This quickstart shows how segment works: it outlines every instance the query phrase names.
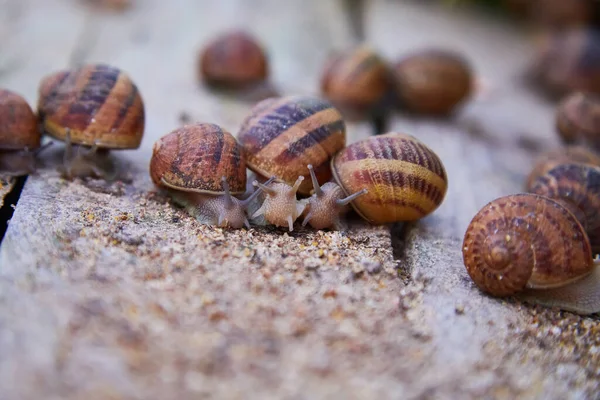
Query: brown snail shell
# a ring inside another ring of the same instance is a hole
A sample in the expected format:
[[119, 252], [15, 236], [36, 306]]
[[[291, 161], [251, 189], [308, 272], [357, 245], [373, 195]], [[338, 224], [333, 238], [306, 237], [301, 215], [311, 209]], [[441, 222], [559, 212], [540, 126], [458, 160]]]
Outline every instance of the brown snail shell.
[[312, 189], [307, 164], [313, 164], [320, 183], [328, 181], [331, 177], [329, 165], [330, 158], [345, 146], [345, 124], [341, 114], [329, 101], [311, 96], [288, 96], [280, 98], [270, 98], [257, 103], [244, 121], [238, 134], [238, 139], [244, 149], [249, 169], [264, 177], [274, 177], [292, 187], [300, 175], [304, 178], [297, 192], [307, 196]]
[[35, 149], [41, 146], [41, 135], [37, 128], [37, 122], [36, 117], [32, 109], [24, 98], [14, 92], [4, 89], [0, 89], [0, 127], [0, 149], [7, 150]]
[[0, 170], [5, 174], [16, 176], [32, 173], [35, 169], [35, 154], [40, 149], [41, 141], [41, 134], [38, 129], [36, 117], [33, 111], [25, 99], [19, 95], [9, 90], [0, 89]]
[[551, 96], [564, 96], [571, 92], [580, 91], [596, 93], [600, 93], [600, 31], [592, 28], [582, 27], [577, 27], [563, 31], [548, 34], [542, 38], [538, 54], [529, 74], [535, 84]]
[[443, 200], [447, 191], [447, 175], [442, 161], [431, 149], [413, 136], [400, 133], [388, 133], [351, 144], [338, 153], [332, 160], [331, 167], [336, 181], [343, 189], [347, 196], [367, 188], [368, 192], [351, 201], [352, 206], [367, 221], [377, 224], [416, 220], [429, 214], [439, 207]]
[[46, 133], [59, 140], [66, 141], [69, 134], [71, 143], [87, 146], [96, 146], [101, 149], [135, 149], [140, 146], [145, 126], [145, 118], [144, 105], [137, 87], [126, 74], [114, 67], [102, 64], [92, 64], [70, 71], [61, 71], [48, 76], [42, 80], [39, 90], [38, 112], [40, 120]]
[[494, 296], [507, 296], [521, 291], [527, 288], [554, 288], [567, 285], [581, 279], [593, 271], [593, 261], [589, 241], [583, 228], [575, 216], [559, 203], [546, 197], [534, 194], [516, 194], [495, 199], [483, 207], [470, 222], [465, 234], [463, 244], [463, 260], [468, 273], [474, 282], [481, 290]]
[[563, 147], [547, 152], [539, 157], [527, 178], [525, 187], [527, 189], [532, 186], [534, 181], [540, 176], [545, 174], [552, 169], [560, 164], [577, 163], [589, 164], [596, 166], [600, 166], [600, 155], [599, 155], [583, 146], [572, 145]]
[[216, 124], [199, 123], [181, 127], [164, 136], [155, 143], [149, 169], [151, 178], [155, 185], [166, 190], [175, 202], [185, 207], [200, 223], [238, 229], [244, 226], [251, 228], [247, 216], [247, 208], [262, 191], [257, 190], [247, 196], [246, 200], [241, 200], [231, 195], [244, 193], [246, 186], [246, 165], [243, 150], [231, 134]]
[[233, 135], [217, 125], [203, 123], [183, 126], [160, 138], [153, 146], [153, 154], [150, 165], [150, 174], [153, 181], [157, 186], [162, 186], [181, 191], [214, 194], [223, 194], [221, 177], [225, 176], [232, 194], [243, 194], [246, 187], [246, 166], [245, 155]]
[[575, 215], [587, 233], [593, 253], [596, 254], [600, 253], [600, 167], [582, 164], [562, 164], [552, 169], [535, 180], [529, 189], [530, 192], [551, 198], [559, 202], [566, 207]]
[[363, 46], [346, 52], [341, 52], [330, 57], [325, 66], [321, 80], [321, 93], [347, 116], [351, 116], [353, 119], [381, 112], [388, 93], [391, 81], [390, 70], [384, 60], [378, 54], [368, 47]]
[[429, 49], [406, 56], [396, 63], [394, 67], [397, 95], [400, 102], [400, 106], [416, 113], [432, 115], [446, 115], [450, 113], [471, 96], [474, 90], [474, 78], [472, 70], [468, 62], [459, 54], [449, 51], [438, 49]]
[[556, 117], [556, 123], [557, 129], [564, 143], [586, 142], [590, 144], [597, 149], [600, 149], [600, 96], [596, 94], [590, 93], [577, 92], [568, 96], [561, 102], [557, 108]]
[[242, 87], [263, 82], [267, 79], [269, 72], [269, 66], [268, 59], [263, 49], [249, 33], [240, 31], [225, 33], [214, 39], [203, 48], [199, 57], [199, 78], [210, 85], [229, 87]]

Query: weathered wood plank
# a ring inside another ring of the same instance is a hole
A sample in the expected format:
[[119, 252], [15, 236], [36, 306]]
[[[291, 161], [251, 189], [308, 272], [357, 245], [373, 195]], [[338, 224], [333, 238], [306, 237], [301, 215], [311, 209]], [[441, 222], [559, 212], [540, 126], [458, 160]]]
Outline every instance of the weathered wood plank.
[[[24, 31], [7, 41], [32, 75], [16, 72], [3, 76], [2, 84], [10, 84], [34, 101], [40, 76], [70, 63], [107, 62], [125, 69], [138, 85], [147, 105], [147, 131], [141, 149], [114, 154], [123, 171], [122, 180], [111, 183], [96, 180], [68, 182], [60, 178], [55, 168], [60, 161], [60, 148], [50, 150], [44, 159], [46, 166], [29, 178], [0, 251], [0, 383], [3, 398], [185, 398], [300, 397], [325, 398], [341, 392], [347, 397], [373, 397], [395, 387], [394, 379], [397, 342], [413, 340], [398, 313], [397, 294], [402, 284], [396, 276], [388, 229], [354, 224], [349, 232], [321, 232], [299, 229], [291, 234], [272, 228], [233, 231], [201, 226], [153, 189], [147, 171], [153, 141], [177, 126], [183, 110], [195, 120], [219, 123], [234, 133], [250, 105], [211, 92], [195, 83], [196, 48], [224, 28], [246, 26], [264, 42], [273, 56], [274, 82], [286, 93], [315, 93], [323, 59], [330, 50], [353, 42], [338, 2], [303, 1], [140, 1], [124, 14], [98, 14], [68, 2], [53, 1], [50, 26], [25, 11]], [[67, 33], [74, 38], [58, 60], [44, 65], [33, 52], [26, 57], [12, 41], [22, 42], [36, 31], [31, 21], [37, 23], [46, 43], [60, 42]], [[359, 126], [349, 136], [364, 133]], [[63, 30], [72, 22], [75, 32]], [[32, 7], [46, 0], [30, 1]]]
[[468, 223], [479, 209], [493, 198], [522, 191], [524, 180], [538, 152], [559, 145], [553, 130], [553, 107], [521, 87], [519, 77], [530, 60], [532, 46], [520, 32], [497, 21], [429, 4], [375, 0], [369, 3], [366, 27], [366, 38], [392, 61], [412, 50], [438, 46], [458, 50], [469, 58], [488, 92], [472, 100], [453, 117], [447, 120], [434, 120], [395, 114], [390, 129], [414, 134], [437, 152], [446, 166], [449, 178], [449, 190], [444, 203], [435, 213], [407, 229], [402, 265], [412, 274], [412, 281], [403, 291], [402, 302], [408, 320], [424, 339], [412, 351], [427, 354], [411, 365], [411, 372], [399, 378], [407, 387], [407, 392], [416, 397], [457, 398], [482, 397], [572, 398], [597, 393], [599, 377], [596, 331], [600, 325], [597, 320], [509, 301], [498, 300], [481, 294], [470, 280], [462, 263], [462, 239]]

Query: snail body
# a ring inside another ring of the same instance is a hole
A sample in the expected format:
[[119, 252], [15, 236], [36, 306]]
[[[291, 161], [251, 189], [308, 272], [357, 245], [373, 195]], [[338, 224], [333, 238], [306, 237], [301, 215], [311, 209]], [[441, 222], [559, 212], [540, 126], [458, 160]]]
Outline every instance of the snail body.
[[360, 47], [349, 51], [332, 55], [326, 63], [321, 80], [321, 93], [347, 116], [356, 119], [381, 113], [386, 106], [385, 102], [388, 96], [391, 78], [390, 71], [384, 60], [372, 50], [366, 47]]
[[261, 83], [267, 79], [269, 72], [269, 66], [268, 59], [263, 49], [251, 35], [242, 31], [234, 31], [222, 34], [214, 39], [204, 47], [200, 53], [198, 65], [198, 73], [199, 79], [214, 87], [242, 88]]
[[530, 192], [551, 198], [559, 202], [575, 215], [587, 233], [593, 253], [596, 254], [600, 253], [600, 167], [583, 164], [561, 164], [536, 179], [529, 188]]
[[[302, 212], [304, 206], [303, 202], [296, 203], [296, 193], [302, 196], [310, 195], [311, 183], [307, 178], [311, 175], [305, 165], [314, 165], [317, 178], [321, 183], [327, 182], [331, 177], [329, 162], [332, 156], [345, 146], [345, 124], [341, 114], [330, 102], [316, 97], [306, 96], [289, 96], [280, 98], [270, 98], [257, 103], [244, 121], [238, 134], [238, 139], [244, 150], [248, 167], [261, 179], [274, 177], [275, 181], [264, 192], [265, 202], [256, 216], [264, 215], [266, 222], [281, 226], [289, 226], [289, 216], [294, 222]], [[285, 215], [278, 214], [285, 211]]]
[[150, 163], [150, 175], [155, 185], [167, 191], [175, 202], [185, 207], [200, 223], [225, 227], [240, 228], [244, 226], [249, 227], [246, 211], [247, 206], [260, 191], [256, 191], [244, 201], [233, 196], [243, 194], [246, 186], [246, 166], [244, 153], [235, 139], [229, 132], [214, 124], [200, 123], [181, 127], [164, 136], [154, 144], [152, 157]]
[[74, 70], [56, 72], [43, 79], [39, 87], [38, 116], [45, 132], [54, 138], [66, 142], [64, 173], [67, 177], [96, 175], [106, 177], [111, 166], [107, 156], [109, 150], [135, 149], [140, 146], [144, 131], [145, 123], [144, 105], [137, 87], [126, 74], [114, 67], [102, 64], [90, 64]]
[[417, 220], [429, 214], [439, 207], [443, 200], [447, 191], [447, 176], [443, 163], [435, 152], [413, 136], [401, 133], [391, 132], [351, 144], [335, 155], [331, 162], [331, 167], [335, 180], [347, 196], [354, 193], [359, 193], [366, 188], [368, 192], [353, 199], [350, 203], [360, 216], [370, 223], [381, 224]]
[[589, 144], [596, 149], [600, 149], [600, 95], [591, 93], [576, 92], [568, 96], [561, 102], [557, 108], [556, 117], [556, 127], [564, 143], [572, 143], [581, 142]]
[[[590, 243], [582, 226], [574, 215], [565, 207], [558, 202], [547, 197], [529, 193], [523, 193], [498, 198], [488, 203], [474, 216], [465, 233], [462, 250], [464, 264], [468, 273], [478, 288], [484, 292], [494, 296], [501, 297], [516, 294], [528, 289], [555, 289], [577, 284], [588, 277], [594, 277], [593, 271], [596, 266], [592, 258]], [[574, 299], [568, 307], [576, 310], [581, 303], [592, 303], [594, 308], [600, 309], [600, 292], [591, 293], [585, 291], [586, 299]]]
[[327, 182], [321, 186], [319, 184], [313, 169], [312, 165], [308, 165], [314, 189], [314, 193], [309, 199], [308, 203], [304, 211], [304, 219], [301, 226], [305, 226], [308, 222], [314, 229], [320, 229], [333, 228], [337, 230], [343, 229], [344, 225], [340, 217], [349, 210], [351, 201], [364, 194], [368, 193], [368, 189], [364, 188], [358, 192], [347, 196], [339, 185], [333, 182]]
[[459, 55], [453, 52], [439, 49], [430, 49], [409, 55], [401, 59], [393, 66], [397, 95], [401, 107], [418, 114], [442, 116], [448, 115], [471, 96], [474, 91], [474, 79], [472, 70], [468, 62]]
[[14, 176], [25, 175], [31, 173], [35, 170], [35, 156], [37, 151], [41, 146], [41, 135], [38, 129], [36, 117], [33, 111], [25, 99], [19, 95], [9, 90], [0, 89], [0, 171]]

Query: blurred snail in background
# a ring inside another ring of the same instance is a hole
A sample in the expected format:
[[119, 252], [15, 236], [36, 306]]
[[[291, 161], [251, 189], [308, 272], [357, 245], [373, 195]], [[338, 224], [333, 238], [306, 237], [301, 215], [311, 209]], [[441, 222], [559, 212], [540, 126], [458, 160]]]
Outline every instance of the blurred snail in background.
[[589, 145], [597, 150], [600, 150], [600, 94], [576, 92], [566, 97], [558, 106], [556, 113], [556, 126], [561, 138], [564, 143], [581, 143]]
[[595, 166], [600, 166], [600, 155], [582, 146], [574, 145], [568, 145], [545, 153], [538, 157], [529, 175], [528, 175], [525, 187], [527, 191], [532, 186], [536, 179], [556, 167], [562, 164], [573, 163], [578, 163], [587, 164]]
[[368, 118], [381, 113], [388, 107], [390, 89], [392, 80], [391, 71], [385, 60], [365, 45], [351, 50], [332, 55], [327, 61], [322, 75], [320, 84], [323, 95], [337, 107], [347, 119], [355, 119]]
[[[238, 134], [238, 139], [243, 149], [247, 162], [248, 168], [258, 175], [257, 185], [263, 187], [265, 200], [260, 208], [252, 213], [252, 217], [256, 218], [264, 215], [266, 222], [278, 226], [287, 227], [292, 232], [294, 222], [303, 213], [305, 201], [297, 201], [296, 193], [306, 196], [310, 194], [311, 184], [309, 170], [305, 167], [309, 164], [314, 165], [314, 172], [319, 183], [327, 182], [331, 177], [329, 165], [331, 157], [345, 146], [345, 123], [339, 111], [329, 102], [318, 97], [304, 96], [288, 96], [280, 98], [270, 98], [257, 103], [243, 123]], [[259, 180], [274, 177], [276, 181], [268, 186], [260, 184]]]
[[446, 116], [453, 112], [473, 94], [475, 86], [474, 74], [470, 65], [462, 56], [455, 52], [439, 49], [428, 49], [419, 51], [401, 58], [393, 67], [396, 89], [396, 93], [400, 107], [412, 112], [425, 115]]
[[238, 30], [223, 33], [214, 38], [200, 50], [198, 58], [197, 73], [199, 80], [214, 89], [233, 91], [238, 96], [242, 94], [251, 100], [263, 99], [275, 95], [275, 90], [268, 82], [270, 70], [269, 61], [266, 52], [255, 37], [248, 32]]
[[54, 138], [65, 142], [63, 173], [67, 178], [94, 176], [110, 179], [115, 173], [112, 163], [108, 156], [109, 150], [137, 149], [141, 143], [145, 126], [145, 116], [144, 105], [137, 87], [126, 74], [114, 67], [102, 64], [90, 64], [74, 70], [56, 72], [44, 78], [39, 86], [38, 114], [39, 120], [45, 132]]
[[319, 191], [314, 178], [314, 192], [307, 205], [304, 226], [308, 221], [314, 228], [337, 227], [341, 225], [340, 217], [347, 209], [346, 205], [350, 204], [363, 219], [374, 224], [385, 224], [403, 221], [412, 221], [425, 217], [439, 207], [443, 200], [447, 191], [447, 175], [442, 162], [432, 150], [413, 136], [401, 133], [391, 132], [351, 144], [336, 154], [331, 161], [331, 167], [335, 181], [326, 183]]
[[[483, 207], [474, 217], [466, 230], [463, 242], [463, 261], [469, 275], [480, 290], [494, 296], [501, 297], [524, 292], [531, 301], [547, 304], [553, 300], [544, 299], [544, 290], [551, 290], [561, 308], [580, 313], [591, 313], [600, 311], [600, 284], [597, 263], [593, 261], [590, 243], [584, 229], [575, 216], [565, 207], [555, 200], [536, 194], [516, 194], [495, 199]], [[538, 292], [542, 297], [538, 301]]]
[[241, 147], [230, 133], [215, 124], [199, 123], [178, 128], [155, 142], [150, 163], [150, 175], [155, 185], [166, 190], [175, 202], [185, 207], [191, 215], [204, 224], [235, 228], [250, 227], [246, 212], [246, 208], [261, 191], [257, 190], [243, 201], [233, 196], [243, 194], [246, 187], [246, 160]]
[[600, 31], [593, 28], [579, 27], [557, 32], [549, 33], [542, 38], [536, 57], [527, 74], [531, 81], [544, 92], [551, 97], [564, 96], [572, 92], [581, 91], [595, 93], [600, 93]]
[[0, 141], [0, 172], [6, 174], [14, 176], [26, 175], [35, 172], [35, 156], [45, 147], [41, 147], [41, 134], [38, 129], [37, 119], [32, 109], [24, 98], [14, 92], [4, 89], [0, 89]]

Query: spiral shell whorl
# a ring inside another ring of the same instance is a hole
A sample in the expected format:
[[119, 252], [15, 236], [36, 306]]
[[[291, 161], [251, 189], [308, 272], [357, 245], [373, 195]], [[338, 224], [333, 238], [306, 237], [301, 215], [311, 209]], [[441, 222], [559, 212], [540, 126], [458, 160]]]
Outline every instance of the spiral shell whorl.
[[594, 253], [600, 252], [600, 167], [581, 164], [564, 164], [556, 167], [537, 179], [530, 188], [531, 192], [551, 198], [560, 202], [568, 208], [578, 219], [588, 234], [591, 246]]
[[249, 168], [264, 177], [273, 176], [289, 185], [293, 185], [299, 175], [305, 177], [298, 192], [307, 196], [312, 188], [306, 165], [311, 164], [315, 167], [319, 183], [323, 184], [331, 178], [329, 163], [330, 158], [345, 146], [345, 124], [339, 111], [327, 101], [315, 97], [303, 96], [291, 96], [283, 98], [268, 99], [258, 103], [243, 123], [238, 136], [240, 142], [244, 148]]
[[244, 193], [246, 185], [246, 164], [244, 155], [241, 147], [230, 133], [215, 124], [196, 124], [181, 127], [164, 136], [154, 144], [152, 158], [150, 164], [150, 174], [154, 183], [159, 186], [167, 186], [173, 189], [199, 193], [220, 194], [224, 193], [220, 177], [226, 176], [232, 195]]
[[131, 149], [138, 148], [141, 143], [145, 125], [145, 114], [143, 101], [136, 86], [125, 73], [116, 68], [101, 64], [91, 64], [72, 71], [62, 71], [44, 78], [40, 85], [38, 106], [40, 118], [46, 132], [59, 140], [65, 140], [67, 131], [69, 131], [73, 143], [91, 146], [97, 143], [100, 148]]
[[477, 286], [483, 291], [495, 296], [505, 296], [513, 294], [525, 288], [545, 288], [558, 287], [574, 281], [588, 274], [593, 266], [589, 242], [582, 227], [573, 214], [560, 204], [546, 197], [533, 194], [517, 194], [496, 199], [484, 206], [473, 218], [465, 234], [463, 244], [463, 259], [467, 271]]
[[443, 202], [447, 189], [447, 177], [445, 169], [439, 157], [427, 146], [412, 136], [399, 133], [389, 133], [351, 144], [338, 153], [332, 160], [332, 170], [336, 179], [347, 195], [358, 192], [364, 188], [368, 188], [368, 193], [354, 200], [352, 204], [356, 211], [367, 220], [377, 224], [414, 220], [421, 218], [431, 213]]

